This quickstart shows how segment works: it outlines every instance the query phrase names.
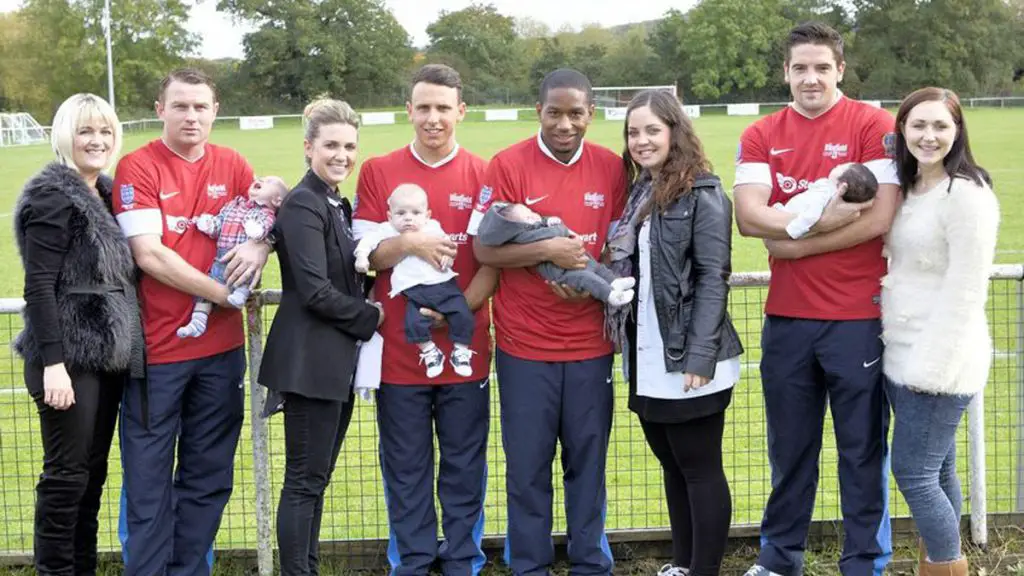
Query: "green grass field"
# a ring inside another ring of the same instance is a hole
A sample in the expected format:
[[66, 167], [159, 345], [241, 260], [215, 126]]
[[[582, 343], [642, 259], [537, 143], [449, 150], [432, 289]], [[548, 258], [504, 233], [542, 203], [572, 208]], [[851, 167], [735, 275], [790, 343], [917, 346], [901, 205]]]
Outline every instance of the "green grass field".
[[[764, 288], [735, 289], [730, 308], [747, 350], [742, 381], [737, 388], [726, 431], [727, 466], [733, 494], [734, 524], [757, 523], [770, 486], [757, 360]], [[41, 460], [37, 418], [21, 382], [20, 366], [4, 345], [0, 351], [0, 554], [30, 552], [34, 486]], [[988, 391], [986, 416], [989, 511], [1014, 510], [1017, 443], [1021, 442], [1018, 416], [1021, 399], [1017, 345], [1019, 283], [994, 282], [990, 307], [997, 354]], [[373, 406], [359, 404], [330, 490], [322, 537], [326, 539], [383, 538], [388, 532], [376, 454], [376, 435]], [[618, 379], [616, 419], [608, 463], [608, 525], [609, 529], [667, 527], [659, 467], [648, 450], [636, 422], [625, 406], [626, 390]], [[993, 174], [1002, 209], [998, 263], [1024, 262], [1024, 204], [1019, 199], [1024, 190], [1024, 175], [1019, 140], [1024, 124], [1024, 111], [972, 110], [968, 115], [975, 155]], [[47, 146], [0, 149], [0, 297], [21, 297], [22, 274], [10, 227], [10, 213], [21, 185], [51, 157]], [[212, 141], [236, 148], [250, 160], [259, 175], [277, 174], [294, 183], [303, 173], [301, 129], [296, 125], [283, 125], [270, 131], [244, 132], [221, 125], [214, 132]], [[221, 548], [254, 548], [256, 538], [251, 446], [247, 421], [236, 461], [236, 488], [217, 541]], [[694, 122], [709, 155], [727, 187], [731, 186], [736, 142], [750, 118], [708, 116]], [[459, 128], [460, 144], [486, 158], [507, 145], [536, 133], [535, 122], [467, 123]], [[504, 533], [504, 466], [500, 445], [497, 395], [493, 394], [486, 534]], [[835, 452], [828, 422], [815, 519], [840, 517]], [[365, 127], [361, 133], [360, 158], [373, 157], [409, 143], [412, 137], [409, 125]], [[120, 485], [116, 442], [101, 529], [101, 547], [116, 547], [117, 496]], [[732, 269], [753, 272], [768, 267], [761, 242], [735, 235]], [[273, 502], [277, 501], [283, 466], [283, 435], [279, 418], [272, 421]], [[618, 150], [622, 147], [621, 123], [598, 121], [591, 127], [588, 138]], [[7, 344], [20, 327], [19, 317], [5, 314], [6, 329], [0, 330], [0, 341]], [[129, 134], [125, 149], [130, 150], [157, 136], [152, 132]], [[265, 275], [264, 287], [280, 286], [276, 262], [271, 262]], [[965, 433], [960, 454], [963, 486], [968, 489]], [[556, 530], [563, 530], [561, 490], [556, 491]], [[908, 511], [892, 485], [894, 514], [905, 515]], [[342, 188], [351, 195], [356, 179], [351, 177]], [[266, 310], [265, 327], [272, 311]]]

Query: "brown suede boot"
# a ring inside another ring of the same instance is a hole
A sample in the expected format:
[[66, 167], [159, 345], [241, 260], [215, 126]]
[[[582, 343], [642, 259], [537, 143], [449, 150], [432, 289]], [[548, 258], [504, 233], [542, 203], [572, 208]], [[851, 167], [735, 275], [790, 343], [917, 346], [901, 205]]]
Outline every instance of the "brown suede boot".
[[931, 562], [926, 558], [921, 560], [919, 564], [918, 576], [968, 576], [968, 562], [966, 556], [962, 556], [958, 559], [950, 562], [936, 563]]

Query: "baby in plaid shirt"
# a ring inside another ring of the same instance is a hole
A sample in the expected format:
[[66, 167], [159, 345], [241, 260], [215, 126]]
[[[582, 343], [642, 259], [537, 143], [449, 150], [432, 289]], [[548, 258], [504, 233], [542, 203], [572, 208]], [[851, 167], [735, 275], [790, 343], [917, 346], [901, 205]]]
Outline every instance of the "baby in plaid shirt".
[[[203, 214], [196, 218], [196, 228], [217, 241], [217, 253], [208, 275], [221, 283], [226, 283], [225, 264], [221, 259], [231, 250], [249, 239], [262, 240], [270, 233], [275, 221], [276, 211], [289, 191], [284, 181], [275, 175], [255, 179], [249, 188], [247, 196], [238, 196], [223, 207], [218, 215]], [[205, 332], [212, 303], [203, 299], [196, 299], [190, 322], [176, 331], [179, 338], [198, 337]], [[248, 285], [234, 286], [228, 298], [229, 304], [237, 308], [242, 308], [251, 291]]]

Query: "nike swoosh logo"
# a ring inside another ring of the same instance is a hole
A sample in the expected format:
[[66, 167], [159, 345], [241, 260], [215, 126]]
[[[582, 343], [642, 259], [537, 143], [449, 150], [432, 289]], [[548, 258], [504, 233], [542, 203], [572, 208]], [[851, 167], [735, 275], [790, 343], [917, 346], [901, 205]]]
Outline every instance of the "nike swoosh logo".
[[531, 206], [547, 198], [547, 195], [537, 198], [531, 198], [527, 197], [525, 201], [526, 206]]
[[880, 357], [870, 362], [863, 362], [863, 366], [864, 368], [868, 368], [872, 366], [880, 361]]
[[793, 150], [793, 148], [783, 149], [778, 149], [771, 148], [770, 151], [770, 155], [774, 156], [789, 152]]
[[181, 192], [174, 192], [168, 193], [160, 192], [159, 196], [161, 200], [165, 200], [175, 196], [179, 194]]

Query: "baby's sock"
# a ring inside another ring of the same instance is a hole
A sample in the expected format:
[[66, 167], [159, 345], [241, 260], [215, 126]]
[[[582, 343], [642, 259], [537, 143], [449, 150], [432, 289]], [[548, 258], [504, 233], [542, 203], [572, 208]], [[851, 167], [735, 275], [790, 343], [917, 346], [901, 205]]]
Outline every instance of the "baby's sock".
[[228, 303], [232, 306], [239, 309], [243, 308], [251, 290], [247, 288], [235, 288], [227, 299]]
[[610, 285], [613, 291], [622, 291], [634, 288], [635, 284], [635, 278], [631, 277], [623, 277], [612, 281]]
[[608, 300], [608, 304], [617, 308], [628, 304], [633, 300], [634, 294], [634, 290], [630, 289], [625, 290], [613, 290], [609, 295]]
[[186, 326], [180, 327], [177, 331], [178, 338], [198, 337], [204, 334], [207, 328], [208, 314], [206, 311], [195, 310], [192, 315], [190, 322]]

